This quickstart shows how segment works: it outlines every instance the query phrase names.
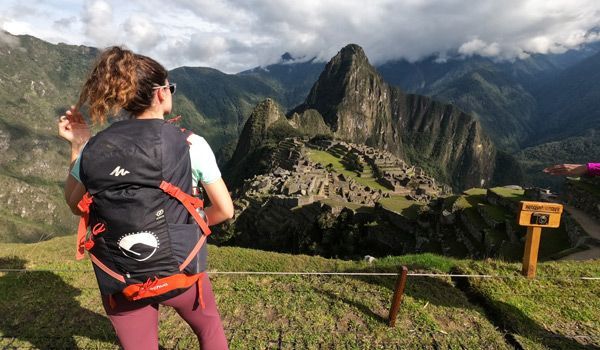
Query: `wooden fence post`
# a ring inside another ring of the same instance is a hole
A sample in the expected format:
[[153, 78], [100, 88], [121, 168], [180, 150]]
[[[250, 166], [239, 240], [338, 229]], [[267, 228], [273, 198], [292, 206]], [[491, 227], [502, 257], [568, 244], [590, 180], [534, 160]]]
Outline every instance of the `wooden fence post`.
[[392, 299], [392, 303], [388, 319], [388, 324], [390, 327], [394, 327], [396, 322], [397, 315], [402, 301], [407, 279], [408, 269], [406, 266], [402, 266], [396, 282], [394, 294]]

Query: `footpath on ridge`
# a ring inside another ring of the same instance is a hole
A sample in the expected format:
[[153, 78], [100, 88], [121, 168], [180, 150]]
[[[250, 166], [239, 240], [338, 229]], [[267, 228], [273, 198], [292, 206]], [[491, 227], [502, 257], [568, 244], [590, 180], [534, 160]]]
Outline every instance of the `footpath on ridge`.
[[[596, 240], [600, 241], [600, 222], [582, 210], [570, 205], [566, 204], [564, 206], [565, 210], [580, 226], [589, 236]], [[581, 260], [596, 259], [600, 258], [600, 246], [592, 246], [588, 249], [570, 254], [561, 258], [561, 260]]]

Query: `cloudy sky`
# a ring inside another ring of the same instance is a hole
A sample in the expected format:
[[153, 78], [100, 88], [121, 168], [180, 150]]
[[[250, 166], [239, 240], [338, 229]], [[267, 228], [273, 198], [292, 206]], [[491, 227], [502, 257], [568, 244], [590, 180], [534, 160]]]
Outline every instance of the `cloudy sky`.
[[[353, 43], [362, 45], [373, 64], [403, 57], [411, 61], [434, 54], [440, 57], [479, 55], [508, 60], [521, 58], [533, 53], [557, 53], [579, 48], [582, 44], [600, 40], [600, 0], [369, 0], [237, 0], [80, 0], [1, 0], [0, 5], [0, 27], [13, 34], [29, 34], [54, 43], [61, 42], [99, 47], [122, 44], [136, 51], [156, 58], [170, 69], [180, 66], [208, 66], [230, 73], [276, 62], [285, 51], [296, 57], [317, 57], [322, 60], [330, 59], [344, 44]], [[0, 32], [0, 40], [7, 40]]]

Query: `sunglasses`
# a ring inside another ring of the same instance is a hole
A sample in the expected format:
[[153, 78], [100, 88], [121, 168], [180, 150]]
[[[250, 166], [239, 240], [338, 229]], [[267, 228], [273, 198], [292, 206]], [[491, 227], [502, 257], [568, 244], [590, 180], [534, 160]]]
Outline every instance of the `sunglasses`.
[[153, 87], [153, 89], [157, 89], [166, 88], [168, 87], [171, 93], [171, 94], [175, 94], [176, 90], [176, 83], [169, 83], [169, 84], [161, 86], [157, 86]]

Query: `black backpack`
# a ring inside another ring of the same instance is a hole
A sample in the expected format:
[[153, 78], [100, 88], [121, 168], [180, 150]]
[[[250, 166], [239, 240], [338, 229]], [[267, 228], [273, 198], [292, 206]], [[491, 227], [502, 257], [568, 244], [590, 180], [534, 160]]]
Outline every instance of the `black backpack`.
[[110, 304], [114, 307], [114, 295], [121, 292], [127, 299], [143, 303], [152, 303], [169, 299], [197, 283], [201, 305], [201, 278], [206, 266], [206, 239], [210, 232], [209, 226], [197, 210], [203, 208], [203, 201], [193, 195], [188, 137], [192, 134], [161, 119], [132, 119], [116, 122], [90, 139], [82, 153], [80, 163], [80, 177], [87, 191], [78, 205], [82, 213], [78, 231], [76, 259], [82, 259], [86, 249], [92, 261], [101, 293], [109, 296]]

